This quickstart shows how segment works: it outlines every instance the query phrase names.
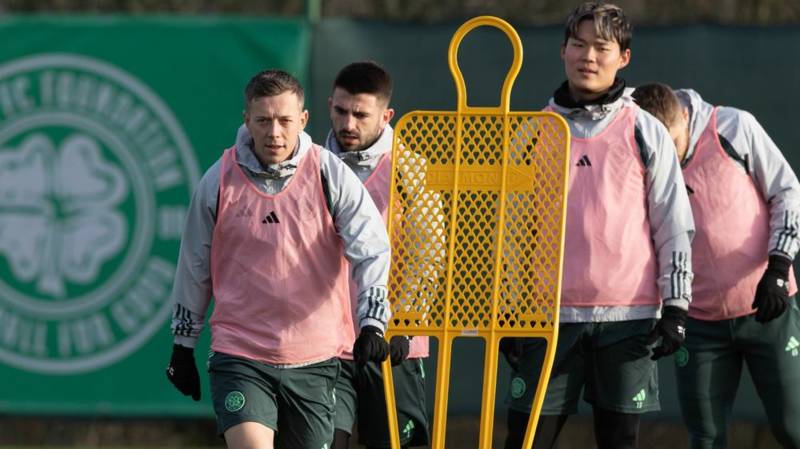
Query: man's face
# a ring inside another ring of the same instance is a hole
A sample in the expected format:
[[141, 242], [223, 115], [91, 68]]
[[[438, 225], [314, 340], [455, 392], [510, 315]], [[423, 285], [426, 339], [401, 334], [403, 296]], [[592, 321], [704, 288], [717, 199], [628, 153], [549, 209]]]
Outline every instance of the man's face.
[[688, 151], [689, 143], [688, 110], [685, 108], [681, 108], [681, 112], [677, 114], [668, 128], [670, 136], [675, 144], [678, 160], [682, 163]]
[[250, 101], [245, 112], [245, 124], [254, 141], [254, 152], [262, 164], [266, 165], [280, 163], [290, 158], [297, 145], [300, 132], [304, 129], [308, 119], [308, 112], [302, 108], [301, 102], [297, 95], [288, 91], [275, 96], [257, 98]]
[[361, 151], [371, 146], [380, 136], [384, 128], [394, 115], [394, 110], [389, 108], [383, 101], [373, 94], [362, 93], [353, 95], [341, 88], [336, 87], [328, 103], [333, 132], [340, 147], [343, 151]]
[[593, 20], [583, 20], [578, 27], [577, 34], [569, 38], [561, 49], [561, 56], [565, 64], [565, 70], [571, 94], [576, 100], [583, 101], [593, 100], [605, 94], [613, 84], [618, 71], [627, 65], [630, 59], [630, 49], [621, 52], [618, 42], [605, 40], [596, 34]]

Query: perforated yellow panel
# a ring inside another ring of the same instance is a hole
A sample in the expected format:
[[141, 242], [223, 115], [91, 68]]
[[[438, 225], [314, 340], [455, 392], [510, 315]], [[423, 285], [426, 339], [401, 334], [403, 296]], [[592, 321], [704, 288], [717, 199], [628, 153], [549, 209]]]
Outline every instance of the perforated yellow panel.
[[[524, 113], [464, 115], [460, 117], [455, 113], [412, 112], [401, 119], [395, 130], [397, 144], [394, 149], [394, 197], [390, 224], [394, 262], [391, 273], [389, 289], [393, 304], [392, 330], [398, 333], [431, 335], [432, 331], [453, 330], [469, 336], [493, 329], [526, 334], [553, 328], [557, 309], [567, 153], [569, 134], [561, 117], [547, 113]], [[457, 132], [458, 120], [462, 121], [463, 132]]]
[[[530, 447], [549, 376], [557, 337], [570, 136], [568, 126], [560, 116], [547, 112], [510, 112], [510, 89], [522, 63], [522, 48], [518, 35], [506, 21], [485, 15], [464, 23], [452, 38], [448, 55], [458, 94], [457, 111], [415, 111], [404, 116], [396, 123], [393, 150], [393, 174], [388, 224], [393, 254], [388, 288], [393, 315], [386, 335], [426, 335], [438, 338], [437, 373], [431, 448], [444, 449], [452, 342], [459, 335], [486, 339], [483, 376], [482, 411], [479, 448], [491, 448], [499, 342], [501, 337], [542, 337], [548, 342], [524, 446]], [[485, 25], [497, 27], [508, 36], [514, 48], [514, 60], [502, 87], [500, 107], [471, 107], [466, 104], [466, 90], [456, 59], [459, 43], [470, 30]], [[395, 449], [399, 447], [391, 368], [388, 361], [383, 366], [391, 441]]]

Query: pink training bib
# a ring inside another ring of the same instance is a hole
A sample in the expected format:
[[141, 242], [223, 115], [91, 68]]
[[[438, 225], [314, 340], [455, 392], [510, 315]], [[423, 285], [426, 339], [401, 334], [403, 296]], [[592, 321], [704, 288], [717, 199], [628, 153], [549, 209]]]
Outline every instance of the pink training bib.
[[[770, 231], [769, 224], [770, 217], [767, 205], [751, 179], [723, 149], [717, 133], [717, 109], [715, 108], [707, 125], [696, 145], [694, 154], [684, 168], [683, 172], [696, 226], [696, 232], [693, 242], [693, 300], [688, 311], [691, 317], [704, 320], [721, 320], [743, 316], [756, 312], [752, 308], [756, 287], [767, 266]], [[793, 270], [790, 274], [790, 293], [794, 294], [797, 290]]]
[[211, 249], [211, 264], [215, 307], [210, 321], [212, 332], [212, 350], [273, 364], [298, 364], [319, 361], [338, 356], [354, 339], [348, 287], [349, 276], [341, 242], [327, 207], [321, 183], [320, 166], [320, 147], [315, 145], [303, 157], [286, 189], [275, 195], [269, 195], [262, 192], [249, 180], [237, 162], [235, 148], [226, 149], [221, 162], [220, 191], [218, 214]]
[[657, 285], [657, 260], [651, 239], [647, 205], [645, 171], [634, 136], [638, 105], [624, 105], [608, 127], [596, 136], [585, 139], [572, 137], [566, 225], [564, 263], [561, 304], [570, 307], [657, 305], [661, 302]]
[[[364, 184], [375, 204], [383, 217], [384, 223], [388, 223], [388, 211], [391, 183], [392, 171], [390, 153], [386, 153], [381, 158], [372, 174], [367, 179]], [[429, 338], [424, 336], [415, 336], [410, 343], [409, 358], [416, 358], [427, 357], [429, 354]], [[357, 286], [351, 279], [350, 283], [351, 301], [354, 317], [357, 306], [358, 296]], [[348, 349], [339, 357], [349, 360], [353, 360], [352, 347], [352, 342]], [[356, 335], [360, 332], [355, 318], [354, 321]]]

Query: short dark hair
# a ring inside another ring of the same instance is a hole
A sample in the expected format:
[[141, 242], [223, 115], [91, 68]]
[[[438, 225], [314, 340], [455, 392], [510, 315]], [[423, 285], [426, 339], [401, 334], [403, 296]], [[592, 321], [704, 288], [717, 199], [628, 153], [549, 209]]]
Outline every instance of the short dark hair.
[[296, 94], [301, 104], [304, 102], [304, 91], [298, 80], [293, 76], [287, 72], [282, 70], [273, 69], [260, 72], [251, 78], [246, 87], [244, 92], [245, 98], [245, 106], [247, 107], [251, 101], [259, 98], [277, 96], [287, 91]]
[[580, 23], [586, 20], [593, 21], [596, 33], [601, 38], [608, 41], [616, 41], [619, 45], [621, 51], [627, 50], [630, 46], [632, 35], [632, 26], [622, 9], [618, 6], [610, 3], [592, 2], [586, 2], [575, 8], [570, 14], [567, 20], [565, 28], [564, 44], [566, 44], [569, 38], [577, 36], [578, 30]]
[[374, 61], [362, 61], [349, 64], [341, 69], [334, 80], [333, 89], [339, 88], [343, 89], [352, 95], [361, 94], [371, 94], [388, 104], [391, 99], [393, 89], [393, 85], [391, 77], [385, 69]]
[[662, 122], [665, 126], [669, 127], [675, 123], [675, 119], [681, 111], [682, 106], [680, 102], [670, 86], [660, 83], [651, 83], [637, 87], [634, 91], [632, 95], [635, 101], [640, 107], [648, 112]]

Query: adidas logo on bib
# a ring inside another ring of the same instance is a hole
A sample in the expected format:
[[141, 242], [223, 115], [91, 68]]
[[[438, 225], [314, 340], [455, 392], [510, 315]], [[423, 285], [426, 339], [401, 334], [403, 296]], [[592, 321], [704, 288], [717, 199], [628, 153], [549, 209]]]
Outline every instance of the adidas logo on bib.
[[267, 224], [276, 224], [280, 223], [276, 214], [273, 210], [271, 213], [266, 215], [264, 219], [263, 218], [262, 223]]

